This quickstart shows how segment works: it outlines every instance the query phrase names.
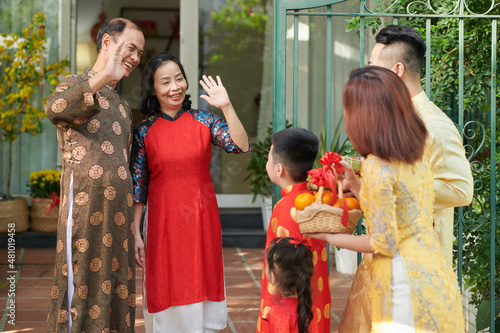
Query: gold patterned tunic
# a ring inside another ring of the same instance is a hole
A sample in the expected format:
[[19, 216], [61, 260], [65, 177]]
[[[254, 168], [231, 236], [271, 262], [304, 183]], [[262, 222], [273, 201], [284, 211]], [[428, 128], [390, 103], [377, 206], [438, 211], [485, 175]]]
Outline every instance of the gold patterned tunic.
[[392, 269], [392, 261], [396, 255], [401, 256], [407, 274], [415, 328], [415, 332], [464, 332], [464, 319], [462, 313], [461, 297], [456, 275], [446, 261], [432, 225], [434, 196], [432, 172], [427, 160], [418, 161], [411, 165], [399, 162], [388, 162], [370, 154], [362, 166], [363, 178], [360, 193], [360, 202], [371, 237], [370, 242], [374, 251], [371, 272], [370, 294], [372, 314], [372, 332], [385, 332], [388, 324], [393, 322], [392, 293], [392, 279], [395, 273]]
[[[55, 282], [51, 294], [47, 332], [68, 332], [70, 319], [72, 323], [71, 332], [133, 332], [135, 316], [135, 280], [132, 183], [128, 167], [131, 143], [131, 111], [126, 101], [108, 86], [102, 88], [93, 96], [87, 79], [96, 73], [87, 69], [84, 75], [71, 75], [62, 80], [54, 92], [46, 99], [45, 110], [49, 118], [57, 128], [63, 167], [61, 179], [61, 206], [58, 226], [55, 271]], [[67, 260], [71, 260], [72, 270], [68, 271]], [[67, 230], [71, 230], [71, 236], [67, 245]], [[68, 305], [68, 292], [71, 299], [70, 311]], [[69, 228], [66, 221], [72, 222]]]

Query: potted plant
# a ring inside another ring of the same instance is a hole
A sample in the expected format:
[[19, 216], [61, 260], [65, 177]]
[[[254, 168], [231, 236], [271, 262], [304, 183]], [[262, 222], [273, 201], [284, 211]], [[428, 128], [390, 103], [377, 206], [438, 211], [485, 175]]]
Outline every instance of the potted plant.
[[12, 149], [13, 141], [23, 133], [36, 135], [42, 131], [41, 119], [45, 117], [43, 106], [33, 95], [38, 88], [43, 96], [44, 79], [52, 85], [57, 85], [58, 77], [68, 66], [68, 61], [65, 60], [44, 66], [44, 54], [46, 37], [45, 32], [45, 15], [40, 12], [34, 16], [31, 24], [23, 30], [8, 34], [4, 33], [0, 34], [0, 72], [2, 76], [0, 83], [0, 132], [4, 142], [8, 142], [8, 158], [5, 160], [8, 172], [7, 176], [6, 193], [0, 197], [0, 210], [3, 214], [0, 218], [0, 232], [7, 232], [7, 224], [16, 223], [15, 232], [21, 232], [28, 229], [28, 212], [25, 198], [13, 198], [10, 191], [12, 171]]
[[30, 175], [30, 180], [28, 183], [28, 189], [32, 199], [32, 205], [30, 215], [30, 220], [31, 230], [43, 232], [57, 232], [57, 225], [59, 209], [59, 196], [61, 171], [53, 170], [34, 171]]

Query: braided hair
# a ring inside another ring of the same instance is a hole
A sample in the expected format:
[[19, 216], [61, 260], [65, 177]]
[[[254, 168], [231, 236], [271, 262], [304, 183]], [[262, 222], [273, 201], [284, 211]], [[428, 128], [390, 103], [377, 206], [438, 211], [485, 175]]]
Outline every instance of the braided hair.
[[272, 241], [267, 250], [267, 263], [269, 271], [274, 273], [277, 278], [277, 282], [279, 291], [283, 296], [290, 296], [297, 293], [298, 299], [297, 311], [298, 315], [298, 323], [299, 333], [309, 333], [308, 327], [313, 318], [312, 304], [311, 280], [314, 270], [312, 251], [302, 242], [287, 236], [286, 238], [277, 238]]

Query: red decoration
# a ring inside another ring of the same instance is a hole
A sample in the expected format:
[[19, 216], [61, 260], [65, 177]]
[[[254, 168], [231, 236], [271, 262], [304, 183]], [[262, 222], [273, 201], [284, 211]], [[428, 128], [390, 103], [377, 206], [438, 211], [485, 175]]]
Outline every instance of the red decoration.
[[45, 210], [45, 214], [49, 214], [55, 206], [56, 206], [60, 204], [60, 197], [54, 193], [51, 193], [50, 195], [52, 199], [52, 201], [49, 207]]
[[[338, 153], [332, 152], [327, 151], [319, 161], [324, 166], [323, 168], [313, 169], [307, 172], [310, 176], [310, 182], [315, 185], [320, 186], [326, 187], [330, 188], [334, 195], [337, 196], [337, 192], [334, 180], [337, 180], [338, 175], [344, 172], [344, 168], [340, 162], [342, 158]], [[348, 211], [346, 202], [343, 199], [343, 209], [342, 224], [347, 227], [348, 217]], [[341, 198], [343, 196], [342, 191], [338, 191]]]

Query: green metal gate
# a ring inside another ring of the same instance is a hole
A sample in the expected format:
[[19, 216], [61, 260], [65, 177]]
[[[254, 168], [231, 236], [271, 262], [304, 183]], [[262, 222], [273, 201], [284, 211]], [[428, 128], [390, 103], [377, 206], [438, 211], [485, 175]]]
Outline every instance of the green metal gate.
[[[474, 175], [474, 199], [472, 205], [455, 209], [456, 234], [455, 255], [457, 259], [457, 272], [462, 290], [469, 287], [474, 303], [479, 306], [481, 315], [487, 314], [486, 322], [491, 332], [495, 332], [495, 314], [500, 310], [499, 265], [500, 219], [497, 211], [500, 207], [500, 146], [500, 134], [496, 132], [500, 117], [500, 79], [496, 76], [500, 66], [498, 38], [498, 21], [500, 17], [500, 2], [496, 0], [411, 0], [275, 0], [274, 25], [274, 68], [273, 131], [285, 129], [286, 118], [292, 118], [296, 128], [304, 110], [299, 110], [299, 101], [304, 95], [299, 70], [303, 63], [298, 54], [308, 54], [306, 67], [312, 72], [317, 68], [323, 69], [321, 85], [309, 76], [309, 83], [306, 88], [323, 86], [321, 112], [308, 108], [307, 118], [310, 124], [324, 123], [326, 138], [332, 138], [332, 119], [341, 117], [342, 110], [338, 96], [342, 84], [333, 80], [339, 76], [336, 68], [338, 48], [346, 47], [336, 42], [336, 36], [344, 33], [347, 26], [365, 27], [358, 34], [356, 41], [359, 54], [355, 67], [365, 66], [368, 47], [376, 29], [387, 23], [410, 25], [421, 32], [427, 44], [425, 71], [422, 81], [427, 95], [454, 120], [464, 140], [464, 144]], [[322, 55], [318, 57], [317, 52], [310, 52], [313, 43], [308, 39], [316, 36], [316, 45], [321, 44]], [[308, 43], [304, 46], [299, 42], [305, 38], [300, 32], [305, 25]], [[330, 150], [330, 140], [326, 139], [326, 148]], [[309, 61], [312, 56], [322, 61]], [[309, 48], [309, 53], [302, 52], [304, 47]], [[442, 30], [446, 25], [450, 30]], [[499, 317], [496, 321], [498, 331]]]

